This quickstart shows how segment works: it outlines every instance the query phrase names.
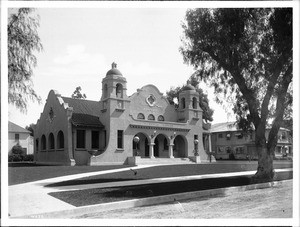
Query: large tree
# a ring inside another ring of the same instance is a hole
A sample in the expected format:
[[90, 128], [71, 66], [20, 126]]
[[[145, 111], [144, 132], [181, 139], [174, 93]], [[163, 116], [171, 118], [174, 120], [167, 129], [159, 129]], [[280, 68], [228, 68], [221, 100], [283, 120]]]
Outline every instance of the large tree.
[[27, 106], [28, 100], [41, 102], [41, 99], [33, 88], [32, 78], [33, 74], [33, 69], [37, 64], [37, 60], [34, 54], [34, 52], [42, 50], [42, 45], [37, 30], [39, 26], [39, 16], [33, 13], [34, 9], [30, 8], [21, 8], [14, 12], [11, 13], [8, 19], [8, 25], [7, 29], [8, 35], [8, 102], [14, 105], [22, 111], [27, 111]]
[[[277, 141], [277, 134], [283, 122], [283, 115], [289, 115], [292, 103], [293, 54], [292, 35], [292, 8], [251, 8], [229, 9], [191, 9], [186, 12], [186, 21], [183, 25], [184, 32], [183, 45], [180, 50], [184, 57], [185, 62], [195, 67], [195, 75], [215, 88], [215, 93], [227, 97], [234, 97], [233, 109], [237, 116], [237, 120], [241, 128], [249, 129], [253, 125], [255, 132], [255, 141], [258, 154], [258, 166], [257, 171], [253, 179], [257, 181], [264, 180], [272, 180], [274, 176], [273, 161], [273, 156]], [[267, 122], [272, 118], [271, 128], [268, 138], [265, 137]]]
[[82, 90], [81, 86], [77, 86], [75, 90], [71, 96], [72, 98], [77, 99], [86, 99], [86, 95], [83, 93], [82, 95], [81, 90]]
[[175, 87], [171, 87], [169, 91], [166, 92], [167, 99], [169, 100], [170, 104], [175, 105], [175, 107], [178, 107], [179, 99], [179, 94], [187, 84], [190, 84], [195, 87], [196, 90], [199, 94], [199, 105], [203, 111], [203, 119], [206, 123], [214, 121], [213, 120], [213, 116], [214, 110], [210, 108], [209, 103], [208, 97], [207, 96], [199, 86], [199, 82], [194, 76], [190, 76], [192, 77], [188, 80], [186, 85], [179, 86]]

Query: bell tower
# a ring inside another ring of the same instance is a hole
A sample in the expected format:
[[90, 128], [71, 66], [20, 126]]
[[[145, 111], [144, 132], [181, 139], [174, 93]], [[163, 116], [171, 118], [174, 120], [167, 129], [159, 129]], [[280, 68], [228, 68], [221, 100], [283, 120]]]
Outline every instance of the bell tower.
[[104, 112], [109, 109], [111, 110], [116, 109], [121, 111], [125, 109], [125, 101], [128, 99], [127, 94], [127, 82], [125, 77], [123, 77], [122, 73], [117, 69], [117, 65], [114, 61], [112, 64], [112, 68], [106, 73], [106, 77], [102, 79], [102, 94], [101, 101], [102, 105], [101, 109], [103, 113]]
[[179, 94], [179, 101], [178, 116], [178, 120], [181, 122], [185, 122], [189, 120], [197, 120], [201, 119], [202, 122], [202, 110], [199, 105], [199, 95], [194, 86], [187, 84]]

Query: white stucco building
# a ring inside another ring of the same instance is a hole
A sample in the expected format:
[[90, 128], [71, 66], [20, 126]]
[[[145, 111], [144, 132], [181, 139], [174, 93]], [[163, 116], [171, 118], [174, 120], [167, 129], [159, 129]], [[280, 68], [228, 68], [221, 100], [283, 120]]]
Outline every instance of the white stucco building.
[[31, 132], [14, 123], [9, 121], [8, 124], [8, 152], [10, 153], [13, 146], [14, 146], [18, 144], [24, 149], [25, 154], [31, 154], [35, 153], [32, 151], [34, 150], [33, 145], [33, 137], [31, 136], [30, 135]]

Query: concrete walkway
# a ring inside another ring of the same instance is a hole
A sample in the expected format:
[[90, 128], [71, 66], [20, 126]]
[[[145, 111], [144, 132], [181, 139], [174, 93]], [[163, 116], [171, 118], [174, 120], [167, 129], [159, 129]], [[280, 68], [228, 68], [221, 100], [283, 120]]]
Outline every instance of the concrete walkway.
[[[152, 165], [143, 165], [139, 166], [126, 168], [85, 173], [53, 178], [21, 184], [9, 186], [9, 214], [10, 218], [37, 214], [36, 216], [38, 219], [38, 214], [50, 212], [59, 212], [59, 211], [75, 209], [76, 207], [48, 195], [51, 192], [75, 190], [79, 190], [115, 186], [121, 186], [138, 185], [154, 183], [169, 182], [200, 179], [239, 176], [252, 175], [257, 171], [249, 171], [228, 173], [216, 174], [211, 174], [191, 176], [176, 177], [139, 180], [116, 182], [93, 184], [78, 185], [72, 186], [50, 187], [43, 187], [46, 185], [56, 183], [63, 181], [78, 179], [80, 178], [98, 175], [126, 171], [132, 169], [139, 169], [152, 167]], [[292, 171], [292, 167], [288, 169], [276, 169], [276, 172]]]

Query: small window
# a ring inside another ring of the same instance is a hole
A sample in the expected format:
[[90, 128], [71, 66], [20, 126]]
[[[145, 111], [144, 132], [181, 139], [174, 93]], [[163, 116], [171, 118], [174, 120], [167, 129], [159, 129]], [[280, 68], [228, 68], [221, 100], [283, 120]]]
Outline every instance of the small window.
[[117, 133], [117, 148], [119, 149], [123, 149], [123, 130], [118, 130]]
[[[198, 144], [195, 143], [196, 139], [197, 141], [198, 139], [198, 135], [194, 135], [194, 148], [195, 150], [198, 149]], [[198, 141], [198, 142], [199, 142], [200, 141]]]
[[226, 147], [226, 153], [230, 154], [231, 152], [231, 147]]
[[99, 131], [92, 131], [92, 148], [95, 149], [99, 149]]
[[155, 118], [153, 114], [151, 114], [148, 116], [148, 120], [155, 120]]
[[15, 141], [19, 141], [19, 134], [15, 134]]
[[185, 109], [185, 98], [182, 98], [181, 101], [181, 105], [182, 109]]
[[137, 119], [145, 119], [145, 118], [144, 114], [140, 113], [139, 113], [137, 117]]
[[238, 133], [235, 135], [238, 139], [242, 139], [243, 138], [243, 134], [242, 133]]
[[223, 134], [221, 133], [219, 133], [218, 136], [218, 138], [221, 138], [219, 139], [223, 138]]
[[76, 147], [79, 148], [85, 148], [85, 130], [77, 130], [77, 142]]
[[226, 134], [226, 139], [229, 140], [231, 139], [231, 134], [229, 133]]
[[220, 154], [224, 153], [225, 149], [224, 151], [224, 147], [218, 147], [217, 152], [218, 150], [219, 155]]
[[158, 121], [164, 121], [164, 117], [161, 115], [158, 116]]

